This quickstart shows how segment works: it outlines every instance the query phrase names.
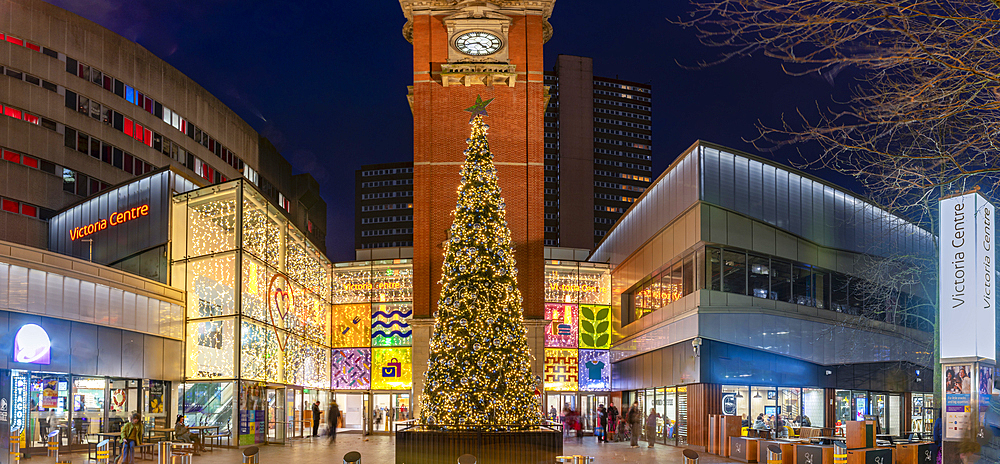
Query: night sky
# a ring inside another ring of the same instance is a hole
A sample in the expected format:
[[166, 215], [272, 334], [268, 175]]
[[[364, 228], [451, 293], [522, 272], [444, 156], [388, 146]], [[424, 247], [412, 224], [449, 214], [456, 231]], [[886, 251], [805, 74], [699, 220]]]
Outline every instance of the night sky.
[[[400, 32], [405, 21], [397, 0], [365, 0], [357, 2], [290, 2], [215, 0], [184, 1], [172, 0], [49, 0], [140, 44], [199, 83], [274, 143], [298, 172], [309, 172], [320, 181], [328, 207], [327, 251], [332, 261], [354, 260], [354, 171], [363, 164], [412, 160], [412, 117], [406, 101], [406, 86], [412, 83], [412, 51]], [[653, 128], [654, 178], [698, 138], [788, 163], [800, 161], [818, 147], [802, 146], [802, 155], [789, 148], [762, 154], [744, 140], [757, 136], [756, 123], [777, 125], [782, 115], [792, 115], [798, 107], [813, 113], [817, 102], [825, 106], [848, 90], [848, 81], [830, 83], [819, 77], [787, 77], [776, 60], [756, 56], [702, 70], [688, 70], [678, 64], [693, 65], [700, 59], [712, 59], [719, 51], [701, 46], [692, 32], [669, 23], [667, 19], [686, 15], [690, 5], [681, 0], [635, 1], [559, 0], [550, 20], [555, 34], [545, 47], [546, 69], [551, 69], [559, 53], [593, 57], [595, 75], [649, 83], [653, 86], [654, 123]], [[813, 173], [833, 181], [844, 180], [828, 173]]]

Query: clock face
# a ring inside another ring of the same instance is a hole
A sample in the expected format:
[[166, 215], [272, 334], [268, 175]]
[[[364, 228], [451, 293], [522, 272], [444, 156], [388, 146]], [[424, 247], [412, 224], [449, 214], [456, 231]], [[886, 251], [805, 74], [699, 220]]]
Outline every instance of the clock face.
[[502, 42], [500, 38], [493, 34], [486, 32], [467, 32], [458, 36], [455, 40], [455, 45], [458, 50], [466, 55], [475, 56], [483, 56], [495, 53], [501, 48]]

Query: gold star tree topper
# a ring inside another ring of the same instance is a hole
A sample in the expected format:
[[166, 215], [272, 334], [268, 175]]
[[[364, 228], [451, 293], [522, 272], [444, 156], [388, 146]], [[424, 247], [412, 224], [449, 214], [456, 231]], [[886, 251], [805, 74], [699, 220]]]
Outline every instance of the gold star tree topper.
[[471, 113], [470, 122], [478, 115], [489, 116], [485, 108], [496, 98], [491, 98], [487, 100], [482, 100], [481, 95], [477, 95], [476, 101], [474, 105], [464, 110]]

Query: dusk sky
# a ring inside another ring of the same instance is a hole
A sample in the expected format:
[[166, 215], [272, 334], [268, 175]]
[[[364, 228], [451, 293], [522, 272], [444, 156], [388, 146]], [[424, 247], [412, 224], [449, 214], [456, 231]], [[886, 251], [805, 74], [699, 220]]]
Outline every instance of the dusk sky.
[[[401, 32], [405, 20], [397, 1], [369, 0], [358, 2], [276, 2], [217, 0], [186, 1], [158, 0], [101, 1], [97, 0], [49, 0], [54, 4], [77, 13], [147, 48], [211, 92], [275, 144], [298, 172], [309, 172], [319, 180], [328, 207], [327, 250], [332, 261], [354, 260], [354, 171], [363, 164], [412, 160], [412, 117], [406, 102], [406, 86], [412, 83], [412, 52]], [[797, 107], [809, 110], [830, 103], [832, 92], [845, 93], [847, 81], [830, 84], [821, 78], [785, 76], [777, 61], [756, 56], [702, 70], [687, 70], [677, 64], [693, 65], [700, 59], [712, 59], [719, 51], [700, 46], [693, 32], [671, 24], [667, 19], [686, 15], [690, 5], [676, 0], [634, 1], [564, 0], [557, 2], [551, 20], [555, 36], [545, 45], [546, 69], [551, 69], [558, 53], [593, 57], [595, 74], [652, 84], [654, 178], [698, 138], [788, 163], [802, 160], [792, 149], [762, 154], [743, 140], [757, 136], [756, 123], [778, 125], [782, 114], [792, 115]], [[803, 146], [804, 154], [817, 147]]]

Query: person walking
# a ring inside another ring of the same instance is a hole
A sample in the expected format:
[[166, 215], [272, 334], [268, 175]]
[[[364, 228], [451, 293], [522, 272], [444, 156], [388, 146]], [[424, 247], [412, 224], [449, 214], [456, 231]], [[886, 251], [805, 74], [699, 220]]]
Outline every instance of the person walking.
[[608, 416], [607, 411], [603, 404], [600, 404], [597, 411], [598, 421], [599, 425], [601, 429], [597, 438], [599, 443], [607, 443], [608, 427]]
[[618, 408], [615, 406], [613, 400], [607, 410], [608, 418], [609, 418], [610, 432], [616, 432], [616, 427], [618, 422], [619, 412]]
[[134, 412], [131, 416], [130, 422], [126, 423], [122, 428], [120, 434], [122, 442], [122, 450], [117, 462], [119, 464], [135, 464], [135, 447], [142, 444], [143, 428], [141, 421], [141, 417], [138, 412]]
[[335, 442], [336, 438], [336, 432], [341, 415], [341, 413], [336, 401], [335, 399], [331, 404], [328, 411], [328, 418], [327, 416], [329, 431], [329, 442], [331, 443]]
[[311, 409], [312, 415], [312, 420], [313, 426], [312, 433], [312, 437], [317, 437], [321, 419], [320, 401], [316, 400], [313, 404]]
[[661, 416], [656, 412], [655, 408], [651, 408], [649, 414], [646, 418], [645, 425], [645, 430], [648, 443], [648, 448], [654, 448], [655, 441], [656, 437], [656, 431], [657, 419]]
[[641, 419], [642, 414], [637, 401], [631, 406], [626, 415], [626, 419], [631, 432], [631, 448], [638, 448], [638, 444]]

